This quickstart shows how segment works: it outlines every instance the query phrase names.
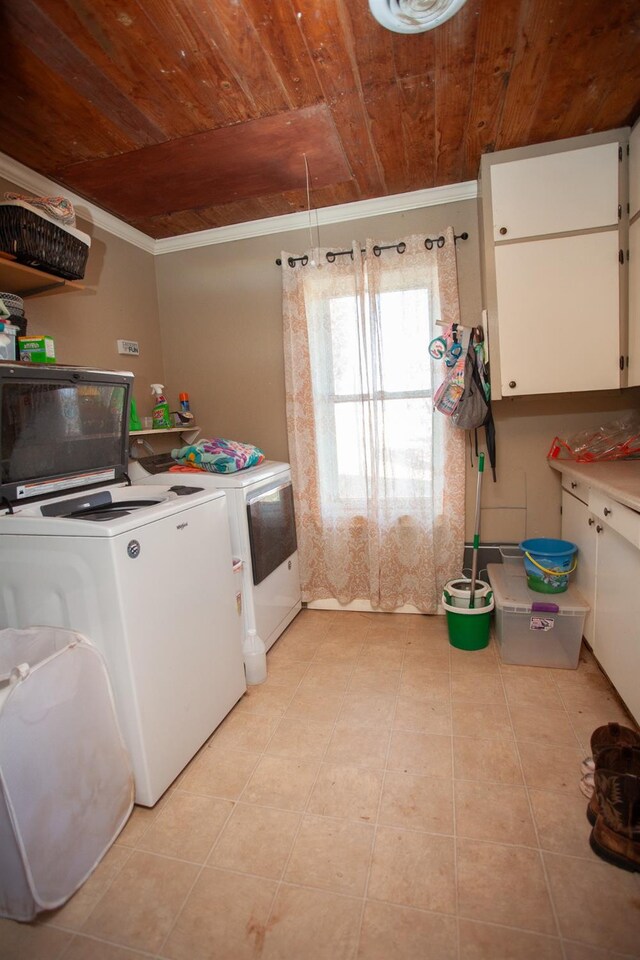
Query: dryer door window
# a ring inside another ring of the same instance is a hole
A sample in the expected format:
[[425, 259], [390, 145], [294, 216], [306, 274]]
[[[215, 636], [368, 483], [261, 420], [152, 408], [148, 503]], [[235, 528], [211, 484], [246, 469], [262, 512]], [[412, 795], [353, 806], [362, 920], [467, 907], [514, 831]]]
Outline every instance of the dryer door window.
[[290, 482], [274, 486], [265, 488], [247, 498], [247, 514], [250, 542], [254, 585], [259, 584], [297, 550], [292, 486]]

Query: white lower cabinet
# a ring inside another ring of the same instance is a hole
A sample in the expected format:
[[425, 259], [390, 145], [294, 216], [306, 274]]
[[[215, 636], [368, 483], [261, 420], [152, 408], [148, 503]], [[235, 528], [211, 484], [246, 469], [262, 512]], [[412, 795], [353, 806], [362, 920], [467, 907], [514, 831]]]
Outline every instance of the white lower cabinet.
[[579, 548], [578, 564], [573, 581], [589, 605], [590, 610], [585, 619], [583, 634], [590, 646], [594, 649], [594, 634], [596, 595], [596, 540], [595, 519], [590, 513], [587, 505], [570, 492], [562, 491], [562, 520], [563, 538], [577, 544]]
[[571, 483], [563, 476], [562, 507], [562, 537], [578, 545], [578, 563], [575, 582], [592, 609], [585, 620], [584, 635], [599, 662], [636, 721], [640, 721], [640, 514], [619, 503], [599, 490], [587, 491], [584, 484], [577, 484], [588, 502], [583, 502], [570, 491]]
[[593, 649], [598, 660], [636, 720], [640, 720], [640, 550], [609, 526], [598, 522], [597, 561], [595, 633]]

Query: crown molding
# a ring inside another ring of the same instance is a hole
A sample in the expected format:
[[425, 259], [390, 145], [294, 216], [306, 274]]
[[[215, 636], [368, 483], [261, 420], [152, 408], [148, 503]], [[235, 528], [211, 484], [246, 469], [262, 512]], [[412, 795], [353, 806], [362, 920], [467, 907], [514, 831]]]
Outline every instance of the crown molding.
[[[0, 153], [0, 176], [16, 186], [37, 196], [61, 194], [70, 199], [79, 218], [154, 255], [158, 255], [211, 245], [309, 228], [309, 210], [156, 240], [139, 231], [108, 212], [4, 154]], [[312, 210], [314, 224], [325, 225], [385, 215], [420, 208], [476, 198], [478, 194], [477, 181], [466, 182], [332, 206]]]
[[[321, 208], [312, 210], [314, 224], [325, 225], [400, 212], [413, 209], [478, 198], [477, 181], [467, 181], [461, 183]], [[156, 241], [156, 254], [162, 254], [222, 243], [309, 228], [309, 211], [302, 211], [294, 213], [167, 238]]]
[[62, 195], [70, 199], [79, 218], [150, 253], [155, 254], [156, 241], [99, 207], [72, 192], [66, 187], [30, 169], [7, 155], [0, 153], [0, 176], [21, 189], [27, 191], [36, 196]]

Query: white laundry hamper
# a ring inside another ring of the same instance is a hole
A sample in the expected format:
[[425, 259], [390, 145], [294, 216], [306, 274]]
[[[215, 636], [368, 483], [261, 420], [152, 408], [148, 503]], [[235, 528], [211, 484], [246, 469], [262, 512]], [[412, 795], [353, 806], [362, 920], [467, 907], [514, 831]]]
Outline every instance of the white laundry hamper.
[[44, 627], [0, 630], [0, 916], [23, 921], [32, 920], [38, 912], [59, 907], [81, 886], [103, 857], [126, 822], [133, 807], [133, 780], [129, 758], [118, 725], [107, 672], [101, 653], [81, 635], [65, 629]]

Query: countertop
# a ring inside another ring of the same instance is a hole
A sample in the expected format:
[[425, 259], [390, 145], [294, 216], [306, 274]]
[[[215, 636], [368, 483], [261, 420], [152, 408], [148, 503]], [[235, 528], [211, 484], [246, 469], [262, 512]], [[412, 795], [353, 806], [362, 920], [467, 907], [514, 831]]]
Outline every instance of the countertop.
[[568, 460], [552, 460], [548, 461], [552, 468], [568, 477], [586, 484], [590, 487], [602, 490], [618, 502], [640, 512], [640, 459], [636, 460], [624, 460], [596, 463], [578, 463]]

